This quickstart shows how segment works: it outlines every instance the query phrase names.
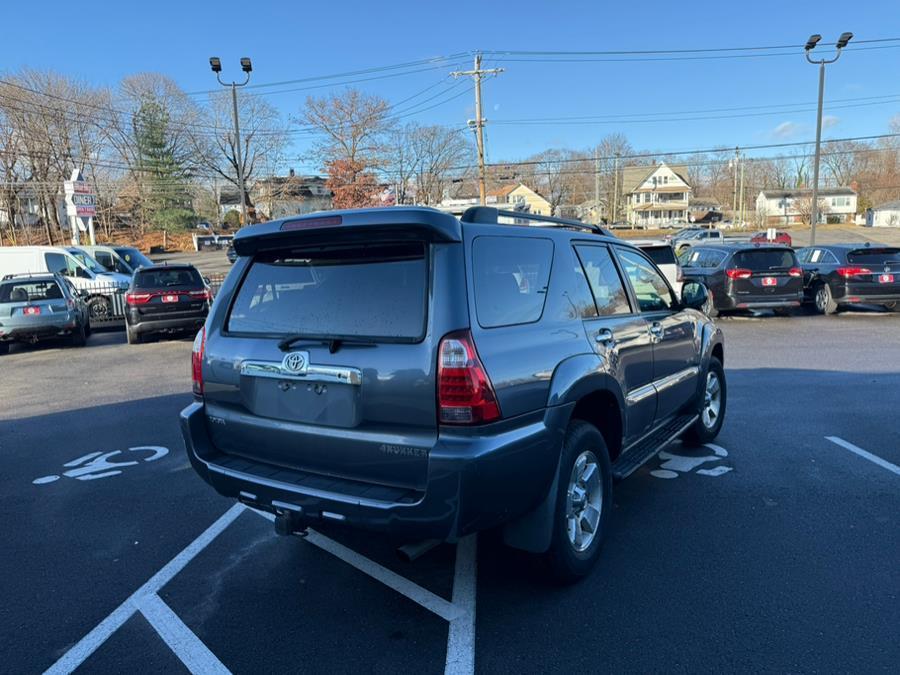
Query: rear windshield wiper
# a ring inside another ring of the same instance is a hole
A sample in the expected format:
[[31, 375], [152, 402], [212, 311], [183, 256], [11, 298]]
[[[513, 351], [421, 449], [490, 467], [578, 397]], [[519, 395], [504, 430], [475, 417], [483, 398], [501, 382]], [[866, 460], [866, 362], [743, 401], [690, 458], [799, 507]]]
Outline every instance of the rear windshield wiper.
[[287, 336], [278, 342], [279, 350], [286, 351], [295, 343], [302, 340], [306, 340], [328, 344], [330, 353], [334, 353], [338, 351], [344, 342], [370, 345], [375, 344], [369, 340], [340, 337], [311, 337], [301, 334]]

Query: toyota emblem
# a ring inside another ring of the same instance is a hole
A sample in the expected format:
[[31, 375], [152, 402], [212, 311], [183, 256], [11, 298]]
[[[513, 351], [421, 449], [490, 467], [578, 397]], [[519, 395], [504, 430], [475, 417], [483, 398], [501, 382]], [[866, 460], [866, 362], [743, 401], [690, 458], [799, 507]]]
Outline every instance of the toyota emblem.
[[287, 373], [296, 374], [302, 373], [306, 370], [307, 362], [307, 357], [305, 353], [301, 352], [292, 352], [284, 356], [282, 367]]

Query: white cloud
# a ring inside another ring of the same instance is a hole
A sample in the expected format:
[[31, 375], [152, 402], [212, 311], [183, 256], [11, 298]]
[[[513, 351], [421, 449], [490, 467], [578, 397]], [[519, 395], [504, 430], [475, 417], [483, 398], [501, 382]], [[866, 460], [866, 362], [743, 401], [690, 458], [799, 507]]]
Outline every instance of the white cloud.
[[785, 139], [793, 137], [800, 131], [801, 127], [799, 124], [791, 121], [787, 121], [776, 126], [772, 133], [773, 138]]
[[824, 115], [822, 122], [822, 129], [828, 129], [835, 126], [840, 122], [840, 118], [836, 116], [830, 115]]

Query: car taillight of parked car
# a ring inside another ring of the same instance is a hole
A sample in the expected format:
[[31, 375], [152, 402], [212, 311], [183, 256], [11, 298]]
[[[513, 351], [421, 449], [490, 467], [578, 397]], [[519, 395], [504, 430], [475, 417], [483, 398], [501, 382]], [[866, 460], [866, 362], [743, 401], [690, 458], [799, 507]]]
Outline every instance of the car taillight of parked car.
[[438, 403], [440, 423], [462, 425], [486, 423], [499, 419], [501, 415], [499, 406], [492, 385], [476, 351], [470, 331], [460, 331], [446, 335], [439, 345], [438, 370]]
[[189, 295], [191, 299], [197, 299], [209, 301], [211, 299], [209, 291], [204, 289], [205, 290], [199, 290], [189, 291]]
[[192, 366], [192, 389], [195, 396], [202, 396], [204, 392], [204, 388], [202, 366], [205, 350], [205, 341], [206, 335], [204, 326], [197, 334], [193, 343], [191, 364]]
[[789, 276], [798, 278], [802, 277], [803, 273], [801, 268], [797, 267], [793, 267], [788, 270]]
[[147, 303], [150, 301], [154, 294], [150, 293], [137, 293], [129, 292], [125, 294], [125, 300], [126, 304], [134, 306], [135, 305], [142, 305]]
[[847, 278], [869, 274], [871, 274], [871, 270], [867, 268], [854, 266], [849, 266], [847, 267], [840, 267], [836, 270], [838, 275], [842, 277]]
[[726, 275], [731, 279], [749, 279], [752, 275], [752, 270], [743, 268], [733, 268], [729, 269], [726, 269]]
[[76, 304], [74, 300], [70, 298], [66, 300], [66, 305], [68, 310], [73, 310], [76, 308]]

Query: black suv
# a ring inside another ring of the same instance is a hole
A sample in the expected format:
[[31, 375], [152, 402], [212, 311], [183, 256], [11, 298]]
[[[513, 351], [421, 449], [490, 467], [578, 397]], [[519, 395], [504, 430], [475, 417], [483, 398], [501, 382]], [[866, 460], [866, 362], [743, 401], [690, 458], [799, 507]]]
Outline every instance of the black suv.
[[247, 227], [234, 238], [238, 257], [204, 328], [195, 340], [192, 369], [197, 401], [182, 412], [181, 423], [189, 457], [196, 471], [222, 494], [274, 514], [278, 533], [303, 532], [311, 522], [330, 520], [389, 533], [399, 542], [454, 541], [467, 534], [501, 525], [508, 545], [547, 554], [560, 578], [575, 579], [587, 573], [595, 561], [611, 515], [613, 478], [624, 478], [674, 438], [710, 441], [721, 428], [726, 402], [722, 334], [700, 309], [708, 299], [704, 287], [689, 283], [680, 299], [651, 260], [638, 249], [583, 223], [475, 207], [458, 218], [427, 208], [396, 207], [310, 215]]
[[786, 314], [800, 306], [803, 296], [803, 274], [793, 249], [780, 245], [751, 244], [705, 244], [692, 247], [679, 255], [684, 282], [694, 281], [706, 286], [711, 297], [711, 305], [707, 310], [712, 317], [724, 311], [764, 309], [772, 309], [779, 314]]
[[125, 312], [127, 339], [129, 344], [141, 343], [145, 336], [153, 334], [169, 334], [189, 331], [193, 333], [202, 327], [208, 314], [211, 298], [209, 289], [198, 271], [192, 265], [156, 265], [151, 267], [141, 267], [134, 274], [129, 288], [125, 296], [126, 308]]
[[820, 314], [833, 314], [846, 304], [879, 304], [891, 310], [900, 309], [900, 248], [866, 244], [843, 244], [807, 247], [796, 251], [803, 271], [806, 300], [811, 303]]

